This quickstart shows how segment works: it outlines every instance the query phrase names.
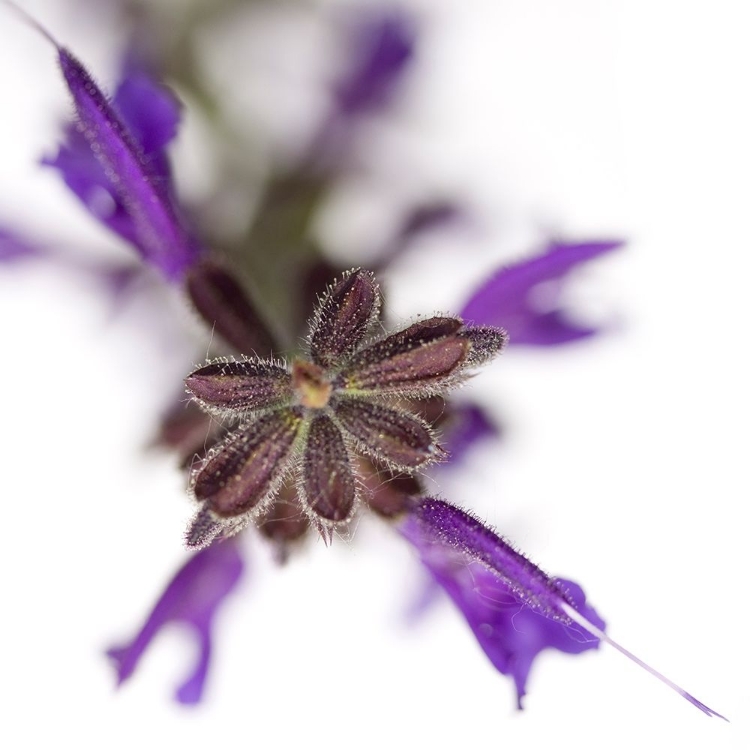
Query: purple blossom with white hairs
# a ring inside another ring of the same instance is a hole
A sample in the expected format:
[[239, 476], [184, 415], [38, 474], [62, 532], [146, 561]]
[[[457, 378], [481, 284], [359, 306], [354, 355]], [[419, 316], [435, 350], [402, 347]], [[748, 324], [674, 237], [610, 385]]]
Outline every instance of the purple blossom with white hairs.
[[171, 93], [157, 83], [131, 59], [126, 62], [122, 81], [114, 97], [110, 101], [78, 59], [16, 5], [8, 2], [23, 16], [55, 47], [60, 68], [73, 102], [77, 122], [66, 127], [66, 142], [55, 157], [43, 159], [43, 163], [60, 170], [67, 185], [97, 218], [135, 247], [144, 261], [158, 269], [169, 280], [180, 279], [201, 253], [201, 246], [186, 225], [175, 199], [165, 148], [175, 135], [179, 118], [179, 106]]
[[526, 679], [533, 659], [543, 648], [553, 648], [569, 653], [579, 653], [598, 646], [600, 640], [608, 643], [709, 716], [725, 717], [707, 706], [606, 635], [603, 620], [586, 601], [583, 590], [574, 582], [561, 578], [552, 578], [475, 516], [447, 502], [431, 498], [419, 498], [410, 503], [399, 528], [404, 537], [416, 547], [424, 563], [438, 584], [443, 587], [463, 613], [483, 649], [498, 670], [513, 677], [516, 686], [519, 709], [525, 692]]
[[[60, 170], [67, 185], [97, 218], [133, 246], [144, 263], [159, 270], [168, 282], [179, 282], [189, 304], [220, 339], [221, 355], [190, 371], [183, 381], [191, 403], [165, 420], [161, 441], [178, 450], [189, 467], [189, 495], [198, 507], [184, 539], [193, 552], [173, 579], [130, 644], [109, 649], [119, 685], [130, 678], [155, 635], [168, 623], [179, 622], [193, 631], [200, 651], [194, 668], [175, 692], [180, 703], [198, 703], [203, 695], [212, 649], [212, 630], [219, 607], [236, 588], [245, 567], [235, 535], [247, 527], [257, 529], [284, 562], [299, 541], [317, 530], [329, 544], [361, 512], [373, 512], [415, 550], [426, 570], [457, 606], [494, 668], [513, 679], [520, 709], [533, 661], [544, 648], [578, 655], [607, 642], [710, 716], [721, 716], [609, 638], [604, 622], [576, 582], [548, 575], [472, 513], [425, 493], [423, 471], [481, 438], [498, 432], [479, 406], [456, 407], [443, 398], [505, 350], [508, 329], [513, 343], [548, 347], [591, 336], [595, 331], [570, 322], [554, 296], [545, 311], [534, 307], [533, 289], [543, 283], [559, 284], [574, 267], [616, 249], [621, 242], [551, 243], [543, 254], [496, 271], [471, 297], [460, 315], [422, 317], [390, 334], [383, 333], [380, 286], [373, 272], [357, 267], [331, 274], [308, 323], [304, 344], [296, 349], [279, 347], [273, 294], [260, 306], [235, 257], [208, 252], [185, 221], [174, 194], [166, 150], [178, 127], [179, 107], [174, 97], [130, 58], [111, 102], [76, 57], [40, 29], [54, 45], [79, 122], [65, 130], [65, 145], [45, 163]], [[336, 89], [335, 105], [347, 116], [383, 106], [414, 53], [415, 30], [398, 16], [387, 16], [369, 29], [368, 44]], [[263, 207], [276, 210], [300, 189], [306, 218], [321, 196], [320, 176], [302, 166], [296, 174], [283, 173], [268, 189]], [[294, 304], [318, 291], [310, 281], [330, 269], [322, 256], [313, 263], [300, 254], [287, 264], [296, 271], [282, 280]], [[434, 209], [413, 215], [391, 245], [396, 254], [410, 235], [457, 215], [452, 205], [425, 203]], [[33, 253], [17, 235], [0, 230], [0, 261]], [[308, 313], [286, 299], [287, 340], [298, 340]], [[265, 261], [283, 275], [272, 246]], [[445, 418], [445, 440], [434, 425], [438, 413]]]

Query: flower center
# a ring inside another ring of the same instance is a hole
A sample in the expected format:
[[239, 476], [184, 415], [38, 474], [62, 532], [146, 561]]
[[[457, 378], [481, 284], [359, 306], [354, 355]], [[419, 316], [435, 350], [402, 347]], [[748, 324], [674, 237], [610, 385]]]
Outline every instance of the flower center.
[[319, 409], [325, 407], [329, 400], [332, 390], [332, 385], [325, 377], [325, 371], [320, 367], [306, 360], [296, 359], [292, 365], [292, 386], [300, 404], [308, 408]]

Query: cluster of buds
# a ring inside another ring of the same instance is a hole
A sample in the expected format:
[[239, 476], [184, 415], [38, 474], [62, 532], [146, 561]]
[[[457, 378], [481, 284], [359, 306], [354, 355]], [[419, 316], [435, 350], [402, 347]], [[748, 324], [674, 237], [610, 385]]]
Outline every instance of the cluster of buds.
[[272, 360], [213, 361], [190, 374], [185, 381], [188, 392], [210, 414], [239, 424], [192, 469], [190, 489], [201, 507], [187, 534], [188, 547], [202, 547], [218, 534], [235, 533], [251, 519], [264, 515], [285, 482], [293, 481], [299, 503], [313, 524], [325, 534], [349, 523], [362, 498], [359, 453], [392, 471], [410, 474], [445, 457], [431, 426], [407, 407], [410, 401], [444, 394], [464, 381], [468, 370], [488, 361], [502, 350], [507, 337], [500, 328], [466, 325], [456, 317], [431, 317], [390, 335], [372, 335], [379, 323], [380, 291], [373, 274], [358, 268], [347, 273], [327, 290], [312, 318], [305, 356], [293, 360], [290, 367]]

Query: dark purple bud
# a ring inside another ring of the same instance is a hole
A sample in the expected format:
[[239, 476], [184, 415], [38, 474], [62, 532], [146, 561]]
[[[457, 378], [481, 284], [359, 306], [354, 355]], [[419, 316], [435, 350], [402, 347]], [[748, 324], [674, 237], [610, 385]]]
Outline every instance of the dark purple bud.
[[195, 241], [186, 231], [177, 215], [169, 190], [169, 185], [156, 165], [148, 159], [142, 147], [80, 62], [65, 48], [57, 46], [59, 62], [74, 103], [80, 131], [105, 173], [106, 177], [132, 223], [133, 240], [146, 260], [156, 266], [170, 279], [179, 278], [198, 256], [199, 249]]
[[209, 327], [217, 333], [236, 351], [245, 354], [254, 354], [261, 357], [270, 357], [278, 349], [270, 332], [238, 281], [226, 268], [212, 260], [204, 259], [189, 270], [185, 278], [186, 291], [195, 308]]
[[327, 415], [320, 414], [313, 419], [310, 427], [302, 463], [301, 484], [301, 499], [314, 514], [326, 524], [346, 521], [352, 516], [357, 496], [356, 485], [347, 449], [339, 429]]
[[466, 304], [462, 312], [464, 318], [479, 324], [499, 325], [506, 329], [513, 345], [521, 344], [543, 346], [563, 344], [593, 335], [598, 330], [574, 323], [559, 304], [560, 288], [565, 277], [576, 267], [622, 246], [622, 240], [585, 243], [551, 242], [543, 253], [500, 269], [479, 287]]
[[363, 465], [361, 472], [368, 491], [366, 498], [367, 506], [380, 516], [391, 519], [399, 516], [410, 506], [414, 498], [423, 494], [423, 489], [418, 476], [402, 473], [395, 473], [386, 468], [376, 468], [367, 458], [360, 459]]
[[372, 273], [361, 269], [355, 269], [344, 274], [342, 278], [331, 286], [321, 301], [311, 324], [310, 347], [311, 357], [316, 364], [326, 367], [330, 366], [351, 355], [362, 341], [376, 320], [379, 312], [380, 300], [379, 287]]
[[209, 546], [214, 539], [221, 534], [223, 528], [223, 524], [215, 519], [209, 508], [204, 505], [195, 515], [188, 525], [184, 537], [185, 546], [189, 549], [194, 550], [199, 550]]
[[379, 395], [397, 394], [417, 398], [425, 397], [452, 385], [456, 382], [455, 378], [468, 353], [470, 342], [456, 335], [463, 324], [459, 319], [444, 317], [434, 317], [414, 324], [360, 351], [342, 375], [346, 388], [358, 391], [371, 391]]
[[246, 360], [242, 361], [215, 361], [194, 371], [185, 380], [186, 391], [192, 396], [208, 411], [220, 413], [275, 407], [289, 402], [292, 396], [291, 387], [291, 376], [286, 369], [269, 361], [257, 360]]
[[334, 412], [342, 427], [355, 438], [359, 449], [383, 461], [394, 469], [412, 470], [441, 459], [445, 454], [439, 447], [428, 425], [414, 415], [369, 401], [352, 398], [339, 398], [334, 406]]
[[469, 368], [484, 365], [501, 353], [508, 341], [507, 333], [503, 329], [487, 326], [467, 326], [464, 330], [460, 331], [458, 336], [470, 342], [470, 347], [463, 366]]
[[181, 398], [163, 417], [154, 441], [155, 446], [167, 448], [176, 452], [180, 458], [182, 467], [186, 469], [197, 455], [202, 457], [215, 445], [219, 438], [220, 424], [214, 420], [193, 401], [185, 402]]
[[273, 494], [284, 475], [290, 453], [302, 421], [300, 412], [293, 409], [284, 409], [261, 417], [243, 425], [229, 435], [227, 439], [213, 450], [192, 474], [191, 489], [197, 501], [202, 502], [219, 518], [232, 518], [252, 511]]
[[306, 514], [298, 502], [295, 487], [286, 484], [281, 490], [278, 498], [257, 520], [258, 531], [263, 536], [274, 544], [277, 563], [286, 563], [292, 545], [302, 539], [310, 528], [309, 521]]
[[214, 618], [221, 604], [237, 585], [243, 572], [243, 562], [236, 543], [232, 541], [222, 541], [192, 556], [171, 581], [154, 607], [141, 630], [128, 645], [110, 649], [107, 653], [114, 663], [117, 671], [118, 685], [123, 683], [132, 675], [145, 651], [164, 626], [174, 622], [179, 622], [189, 626], [194, 634], [200, 649], [198, 661], [186, 680], [177, 688], [176, 697], [179, 702], [186, 704], [197, 704], [201, 699], [208, 670], [212, 644], [212, 631]]

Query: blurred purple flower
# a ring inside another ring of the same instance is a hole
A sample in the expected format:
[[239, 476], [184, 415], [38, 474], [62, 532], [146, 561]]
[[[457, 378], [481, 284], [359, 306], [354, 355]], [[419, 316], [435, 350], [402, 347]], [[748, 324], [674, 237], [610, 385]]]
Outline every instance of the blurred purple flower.
[[20, 237], [11, 230], [0, 227], [0, 263], [5, 263], [42, 256], [44, 252], [41, 248]]
[[393, 262], [419, 238], [425, 234], [440, 229], [444, 229], [465, 219], [467, 213], [465, 209], [459, 202], [446, 199], [435, 199], [414, 205], [405, 213], [395, 234], [380, 251], [374, 265], [374, 270], [380, 270], [385, 268]]
[[116, 666], [119, 686], [131, 676], [147, 647], [166, 624], [177, 622], [186, 625], [193, 630], [199, 649], [199, 655], [194, 668], [175, 693], [176, 700], [184, 704], [193, 704], [201, 701], [212, 649], [212, 630], [216, 613], [223, 600], [233, 591], [242, 575], [244, 565], [238, 549], [238, 541], [229, 539], [193, 554], [168, 585], [139, 632], [129, 644], [111, 649], [107, 652]]
[[352, 58], [348, 72], [334, 85], [334, 97], [341, 114], [348, 117], [382, 107], [390, 98], [403, 73], [413, 59], [415, 49], [416, 31], [412, 20], [397, 10], [358, 21], [351, 38]]
[[165, 148], [175, 135], [179, 119], [179, 105], [171, 93], [153, 80], [131, 59], [125, 64], [122, 80], [111, 102], [98, 88], [80, 62], [68, 51], [58, 45], [58, 57], [73, 100], [78, 123], [66, 126], [65, 141], [55, 157], [44, 159], [43, 164], [59, 169], [68, 186], [96, 218], [136, 248], [143, 260], [157, 268], [170, 280], [180, 279], [201, 253], [198, 243], [185, 226], [174, 198], [170, 171]]
[[[559, 292], [566, 276], [578, 266], [622, 246], [623, 240], [583, 243], [551, 242], [543, 253], [500, 269], [477, 289], [463, 308], [461, 315], [467, 320], [478, 324], [503, 325], [509, 333], [510, 343], [514, 345], [554, 346], [585, 338], [597, 333], [597, 329], [579, 325], [571, 321], [565, 310], [559, 307]], [[534, 292], [545, 292], [544, 300], [535, 299]]]
[[602, 630], [605, 623], [586, 602], [583, 590], [574, 582], [549, 577], [473, 516], [443, 501], [424, 498], [414, 502], [399, 526], [400, 533], [417, 549], [424, 564], [437, 584], [443, 588], [463, 614], [483, 650], [497, 670], [513, 678], [517, 694], [517, 705], [520, 710], [531, 665], [538, 654], [547, 647], [575, 655], [599, 646], [599, 641], [567, 617], [559, 605], [564, 602], [578, 610], [584, 618]]
[[474, 444], [488, 438], [499, 438], [502, 433], [501, 427], [489, 416], [487, 412], [480, 404], [472, 402], [465, 402], [457, 404], [452, 404], [444, 423], [440, 424], [444, 435], [444, 447], [449, 454], [449, 460], [443, 464], [439, 464], [434, 468], [445, 467], [450, 467], [462, 461]]

